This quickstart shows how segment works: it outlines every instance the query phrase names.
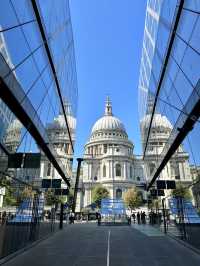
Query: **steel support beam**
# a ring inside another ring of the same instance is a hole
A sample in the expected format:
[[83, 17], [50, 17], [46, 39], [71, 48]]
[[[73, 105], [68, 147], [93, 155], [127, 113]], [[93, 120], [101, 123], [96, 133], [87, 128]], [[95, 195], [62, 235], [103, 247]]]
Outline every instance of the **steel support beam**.
[[3, 152], [8, 156], [10, 153], [5, 145], [1, 142], [0, 143], [0, 147]]
[[78, 187], [80, 176], [81, 162], [82, 164], [83, 158], [77, 158], [78, 163], [77, 168], [76, 179], [74, 191], [74, 196], [72, 210], [74, 213], [76, 208], [77, 195], [78, 191]]

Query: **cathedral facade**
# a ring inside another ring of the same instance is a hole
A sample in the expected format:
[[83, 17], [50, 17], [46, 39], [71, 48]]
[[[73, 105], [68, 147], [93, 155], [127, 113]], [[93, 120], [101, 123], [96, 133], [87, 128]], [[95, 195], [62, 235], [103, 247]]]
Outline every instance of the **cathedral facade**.
[[[84, 150], [81, 181], [80, 180], [77, 211], [79, 211], [84, 207], [89, 206], [92, 202], [92, 190], [95, 186], [100, 184], [106, 188], [109, 192], [110, 197], [119, 199], [123, 198], [126, 191], [134, 186], [138, 188], [144, 200], [147, 199], [147, 194], [145, 190], [145, 185], [149, 180], [156, 166], [159, 154], [160, 155], [172, 129], [172, 125], [168, 119], [160, 114], [156, 114], [152, 125], [153, 135], [151, 133], [150, 144], [146, 154], [144, 161], [141, 156], [134, 155], [134, 143], [129, 139], [124, 125], [118, 118], [113, 115], [112, 109], [112, 105], [108, 97], [105, 106], [104, 116], [97, 120], [92, 128], [89, 140], [85, 145]], [[184, 152], [183, 147], [179, 147], [175, 154], [162, 172], [159, 179], [176, 180], [187, 184], [191, 184], [191, 178], [188, 153]], [[146, 120], [150, 119], [148, 113], [145, 118], [140, 123], [142, 138], [142, 145], [144, 150], [144, 141], [147, 133]]]

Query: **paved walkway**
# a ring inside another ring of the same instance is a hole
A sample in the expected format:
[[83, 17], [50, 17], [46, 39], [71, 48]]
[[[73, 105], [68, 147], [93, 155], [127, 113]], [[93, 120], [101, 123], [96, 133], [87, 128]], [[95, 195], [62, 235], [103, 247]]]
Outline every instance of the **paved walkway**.
[[95, 224], [76, 224], [74, 225], [70, 225], [63, 231], [57, 233], [51, 237], [6, 263], [5, 266], [80, 266], [163, 266], [200, 266], [200, 256], [177, 242], [165, 236], [148, 225], [135, 226], [101, 226], [99, 227]]

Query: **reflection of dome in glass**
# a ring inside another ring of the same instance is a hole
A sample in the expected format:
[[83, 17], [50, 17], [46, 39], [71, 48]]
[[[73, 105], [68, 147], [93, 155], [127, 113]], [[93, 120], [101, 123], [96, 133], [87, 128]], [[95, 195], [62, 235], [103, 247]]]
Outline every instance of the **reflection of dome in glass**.
[[97, 120], [92, 129], [92, 134], [97, 131], [118, 131], [126, 133], [125, 127], [124, 126], [122, 122], [117, 118], [113, 116], [112, 111], [112, 106], [110, 101], [109, 98], [107, 98], [105, 110], [105, 115], [101, 118], [98, 120]]
[[[66, 129], [67, 127], [65, 122], [65, 118], [62, 112], [62, 110], [60, 110], [60, 112], [58, 116], [54, 118], [53, 122], [48, 124], [47, 127], [49, 129]], [[76, 127], [76, 118], [72, 116], [71, 107], [70, 102], [69, 104], [66, 100], [64, 103], [64, 107], [67, 115], [67, 121], [70, 129], [75, 131]]]
[[7, 132], [14, 131], [16, 131], [17, 129], [17, 131], [22, 129], [22, 125], [20, 121], [18, 119], [14, 119], [9, 126], [7, 130]]
[[[66, 125], [64, 115], [60, 114], [59, 113], [58, 117], [54, 118], [54, 121], [46, 126], [48, 127], [46, 128], [51, 129], [65, 129], [66, 127]], [[70, 129], [75, 130], [76, 128], [76, 120], [73, 116], [67, 115], [67, 119], [69, 126]]]
[[[162, 116], [161, 114], [157, 113], [155, 113], [153, 119], [152, 123], [152, 127], [150, 127], [155, 129], [158, 128], [163, 128], [167, 129], [172, 130], [172, 125], [169, 120], [168, 120], [166, 116]], [[148, 128], [150, 123], [151, 115], [152, 114], [147, 114], [141, 121], [140, 125], [141, 125], [142, 130], [144, 130]]]

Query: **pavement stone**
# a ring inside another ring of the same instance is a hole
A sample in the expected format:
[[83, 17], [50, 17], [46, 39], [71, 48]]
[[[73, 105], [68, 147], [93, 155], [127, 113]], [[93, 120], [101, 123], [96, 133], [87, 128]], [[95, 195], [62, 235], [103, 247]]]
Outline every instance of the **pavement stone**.
[[[5, 264], [5, 266], [71, 266], [123, 266], [200, 266], [200, 256], [174, 240], [167, 237], [163, 234], [159, 234], [155, 229], [148, 225], [128, 226], [98, 226], [95, 224], [78, 224], [70, 225], [65, 229], [55, 234], [49, 238], [41, 242], [37, 245], [14, 258]], [[107, 264], [108, 245], [108, 236], [110, 230], [110, 250], [109, 255], [110, 257], [109, 264]]]

